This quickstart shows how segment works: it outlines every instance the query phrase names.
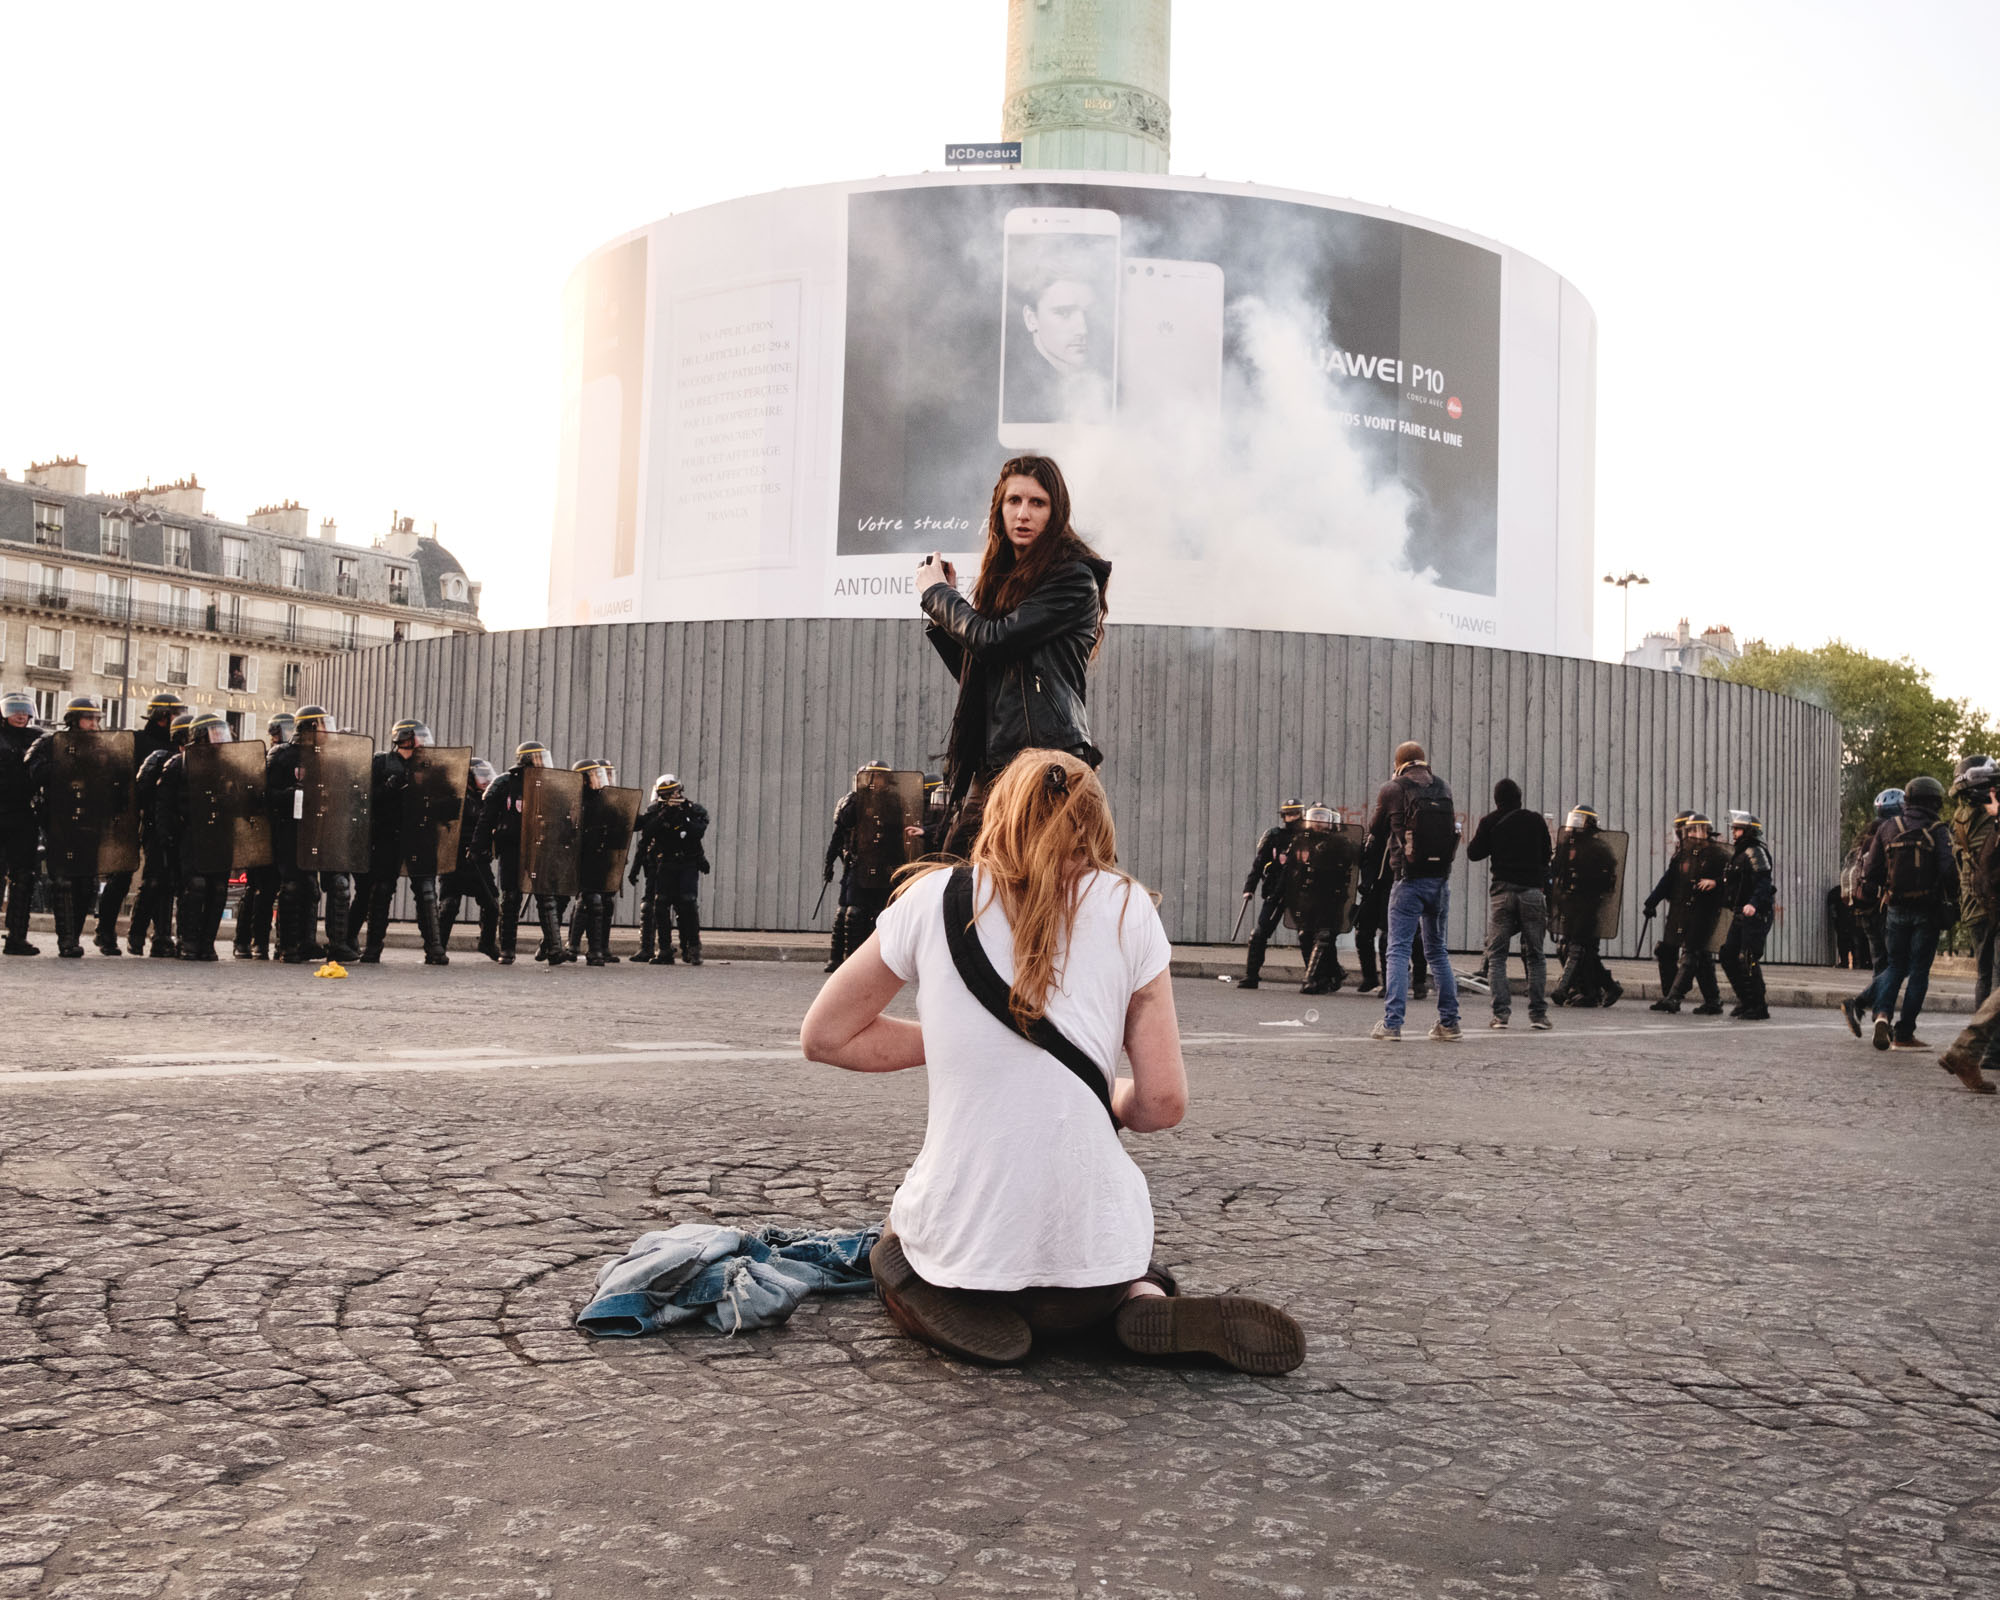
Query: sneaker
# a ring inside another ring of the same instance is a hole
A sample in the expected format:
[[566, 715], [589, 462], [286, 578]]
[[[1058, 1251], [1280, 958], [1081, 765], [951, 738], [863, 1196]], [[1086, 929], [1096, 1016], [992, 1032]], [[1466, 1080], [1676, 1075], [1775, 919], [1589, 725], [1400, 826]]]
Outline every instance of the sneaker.
[[1879, 1051], [1887, 1051], [1891, 1048], [1892, 1026], [1887, 1017], [1877, 1017], [1873, 1022], [1872, 1041], [1873, 1047]]
[[1377, 1022], [1368, 1037], [1375, 1041], [1400, 1042], [1402, 1037], [1400, 1027], [1394, 1028], [1389, 1027], [1385, 1022]]
[[1931, 1049], [1923, 1040], [1913, 1035], [1907, 1038], [1901, 1037], [1893, 1037], [1889, 1048], [1893, 1051], [1922, 1051]]
[[1850, 999], [1844, 999], [1839, 1002], [1839, 1009], [1852, 1035], [1858, 1039], [1862, 1037], [1863, 1032], [1860, 1007], [1857, 1001]]
[[1125, 1348], [1144, 1355], [1207, 1353], [1239, 1371], [1256, 1375], [1277, 1375], [1296, 1369], [1305, 1358], [1305, 1339], [1299, 1324], [1281, 1309], [1262, 1301], [1240, 1296], [1197, 1297], [1191, 1296], [1139, 1295], [1127, 1299], [1119, 1305], [1113, 1323], [1115, 1335]]
[[1552, 1021], [1545, 1016], [1531, 1018], [1530, 1026], [1533, 1031], [1551, 1031], [1553, 1026]]
[[1942, 1070], [1957, 1077], [1968, 1090], [1977, 1094], [1992, 1094], [1996, 1092], [1994, 1084], [1984, 1078], [1978, 1061], [1970, 1057], [1957, 1054], [1953, 1048], [1949, 1048], [1939, 1057], [1939, 1065]]
[[1459, 1042], [1462, 1038], [1462, 1033], [1458, 1024], [1439, 1021], [1429, 1031], [1427, 1038], [1433, 1042]]
[[1488, 1026], [1490, 1030], [1501, 1031], [1508, 1030], [1511, 1020], [1505, 1016], [1495, 1016], [1489, 1021]]
[[987, 1364], [1008, 1364], [1024, 1360], [1032, 1345], [1032, 1332], [1026, 1320], [1017, 1312], [983, 1294], [930, 1285], [914, 1272], [893, 1233], [885, 1233], [872, 1249], [869, 1264], [878, 1292], [895, 1321], [914, 1337], [948, 1353]]

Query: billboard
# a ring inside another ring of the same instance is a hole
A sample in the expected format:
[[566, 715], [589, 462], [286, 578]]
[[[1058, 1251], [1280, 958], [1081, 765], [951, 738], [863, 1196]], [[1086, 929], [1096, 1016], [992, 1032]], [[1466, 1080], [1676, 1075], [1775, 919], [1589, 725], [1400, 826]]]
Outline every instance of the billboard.
[[661, 222], [586, 261], [568, 289], [562, 465], [550, 607], [551, 622], [765, 616], [916, 616], [915, 560], [942, 549], [971, 582], [998, 468], [1016, 453], [1052, 454], [1070, 479], [1078, 531], [1114, 563], [1111, 620], [1360, 633], [1588, 654], [1594, 324], [1580, 296], [1548, 269], [1488, 241], [1370, 208], [1201, 179], [1036, 173], [950, 175], [823, 187], [737, 201]]

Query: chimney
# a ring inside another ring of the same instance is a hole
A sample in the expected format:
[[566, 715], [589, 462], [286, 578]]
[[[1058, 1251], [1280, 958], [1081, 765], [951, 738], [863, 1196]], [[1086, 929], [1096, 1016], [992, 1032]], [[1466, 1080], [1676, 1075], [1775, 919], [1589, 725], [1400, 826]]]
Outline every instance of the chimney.
[[164, 511], [185, 515], [206, 516], [203, 503], [206, 492], [192, 472], [184, 479], [178, 479], [172, 484], [157, 486], [149, 485], [143, 489], [129, 493], [128, 498]]
[[248, 527], [291, 538], [306, 538], [309, 532], [308, 512], [295, 501], [288, 500], [276, 506], [261, 506], [246, 519]]
[[43, 463], [31, 463], [26, 470], [25, 481], [31, 486], [66, 495], [81, 495], [85, 493], [86, 466], [77, 457], [59, 457]]
[[323, 519], [319, 527], [318, 534], [319, 539], [328, 543], [337, 543], [337, 527], [333, 518]]
[[414, 519], [393, 514], [391, 532], [381, 541], [381, 548], [388, 554], [403, 558], [414, 557], [420, 537], [415, 530]]

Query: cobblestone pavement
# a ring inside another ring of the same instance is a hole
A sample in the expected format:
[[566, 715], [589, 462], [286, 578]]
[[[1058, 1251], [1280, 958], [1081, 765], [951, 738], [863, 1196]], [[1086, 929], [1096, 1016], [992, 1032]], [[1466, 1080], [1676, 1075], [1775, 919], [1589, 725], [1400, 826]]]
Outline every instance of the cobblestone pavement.
[[790, 1044], [819, 973], [795, 962], [661, 969], [422, 968], [405, 954], [340, 984], [269, 966], [41, 961], [0, 966], [9, 1031], [0, 1045], [0, 1596], [1216, 1596], [2000, 1595], [2000, 1366], [1993, 1355], [1999, 1229], [1990, 1190], [2000, 1106], [1968, 1095], [1924, 1056], [1870, 1052], [1822, 1012], [1783, 1012], [1764, 1026], [1654, 1016], [1632, 1005], [1493, 1036], [1475, 1010], [1463, 1045], [1368, 1045], [1369, 1001], [1180, 984], [1196, 1103], [1182, 1130], [1130, 1141], [1153, 1186], [1161, 1255], [1194, 1291], [1255, 1290], [1290, 1306], [1311, 1335], [1307, 1365], [1272, 1381], [1075, 1346], [1000, 1372], [945, 1361], [897, 1335], [872, 1298], [809, 1299], [789, 1326], [732, 1340], [704, 1331], [593, 1345], [569, 1327], [601, 1264], [645, 1228], [688, 1219], [858, 1224], [878, 1218], [922, 1135], [922, 1075], [869, 1079], [804, 1064]]

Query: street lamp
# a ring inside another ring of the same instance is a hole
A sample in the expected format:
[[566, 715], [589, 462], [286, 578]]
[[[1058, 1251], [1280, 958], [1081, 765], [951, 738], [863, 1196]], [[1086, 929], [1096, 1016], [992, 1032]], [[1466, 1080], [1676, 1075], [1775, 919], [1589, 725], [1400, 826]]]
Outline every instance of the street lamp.
[[1626, 652], [1629, 641], [1629, 590], [1632, 585], [1648, 585], [1650, 580], [1643, 576], [1629, 571], [1623, 576], [1604, 575], [1602, 582], [1620, 587], [1624, 597], [1623, 620], [1621, 627], [1621, 662]]
[[135, 504], [130, 515], [124, 519], [127, 525], [124, 543], [127, 581], [124, 610], [124, 643], [121, 696], [129, 720], [130, 696], [134, 576], [134, 539], [131, 523], [137, 521], [158, 525], [165, 521], [157, 508]]

